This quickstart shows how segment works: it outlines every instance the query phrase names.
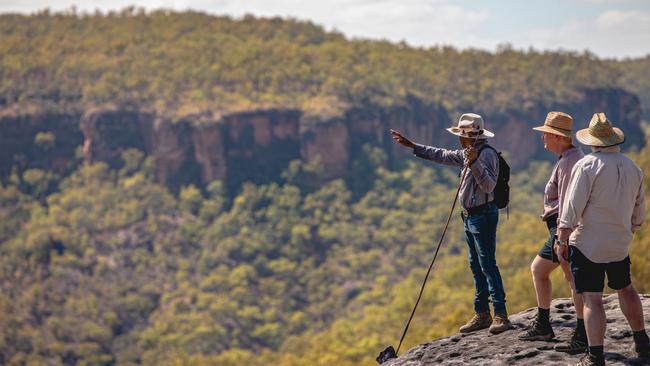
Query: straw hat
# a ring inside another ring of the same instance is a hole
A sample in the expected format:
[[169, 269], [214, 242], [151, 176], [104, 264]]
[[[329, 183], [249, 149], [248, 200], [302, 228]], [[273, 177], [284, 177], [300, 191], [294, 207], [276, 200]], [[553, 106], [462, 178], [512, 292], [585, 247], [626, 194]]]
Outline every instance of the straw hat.
[[549, 133], [566, 137], [572, 137], [572, 117], [567, 114], [562, 112], [552, 111], [547, 114], [545, 121], [543, 126], [534, 127], [533, 130], [535, 130]]
[[579, 141], [584, 144], [590, 146], [605, 147], [617, 145], [623, 143], [625, 139], [624, 134], [619, 128], [613, 127], [611, 122], [607, 118], [605, 113], [595, 113], [592, 118], [587, 129], [582, 129], [576, 132], [576, 136]]
[[483, 119], [480, 115], [472, 113], [466, 113], [460, 116], [457, 126], [448, 128], [446, 130], [451, 133], [457, 136], [471, 138], [475, 138], [484, 139], [494, 137], [494, 133], [484, 129], [484, 123]]

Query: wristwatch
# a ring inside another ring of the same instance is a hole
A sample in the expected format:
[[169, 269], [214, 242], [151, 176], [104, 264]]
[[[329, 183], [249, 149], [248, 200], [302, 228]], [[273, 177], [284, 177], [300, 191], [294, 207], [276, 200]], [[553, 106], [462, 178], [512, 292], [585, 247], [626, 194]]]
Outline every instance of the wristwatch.
[[[555, 253], [555, 246], [568, 246], [568, 240], [564, 242], [560, 241], [557, 237], [554, 242], [553, 252], [554, 251]], [[567, 261], [569, 261], [568, 252], [566, 257], [565, 255], [564, 258]]]

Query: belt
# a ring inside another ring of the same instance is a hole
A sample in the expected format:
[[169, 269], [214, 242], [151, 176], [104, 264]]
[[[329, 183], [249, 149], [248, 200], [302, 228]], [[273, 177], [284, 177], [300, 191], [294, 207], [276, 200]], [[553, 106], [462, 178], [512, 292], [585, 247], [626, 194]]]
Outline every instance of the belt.
[[553, 214], [544, 219], [544, 220], [550, 228], [550, 226], [557, 226], [558, 214], [556, 213], [557, 214]]
[[461, 208], [461, 210], [462, 214], [466, 217], [483, 213], [488, 206], [492, 204], [492, 200], [490, 202], [477, 206], [469, 208]]

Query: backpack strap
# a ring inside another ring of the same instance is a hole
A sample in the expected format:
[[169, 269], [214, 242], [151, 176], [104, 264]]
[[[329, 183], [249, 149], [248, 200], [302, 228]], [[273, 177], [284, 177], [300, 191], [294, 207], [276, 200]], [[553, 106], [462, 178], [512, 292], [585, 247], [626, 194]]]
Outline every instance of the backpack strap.
[[[494, 148], [491, 146], [486, 142], [486, 143], [481, 146], [478, 154], [480, 156], [483, 150], [487, 148], [492, 150], [493, 151], [497, 154], [497, 163], [498, 165], [499, 164], [499, 160], [500, 152], [499, 152]], [[488, 203], [489, 195], [490, 194], [486, 193], [486, 199], [485, 197], [486, 204]], [[499, 166], [497, 165], [497, 180], [498, 182], [499, 172]]]

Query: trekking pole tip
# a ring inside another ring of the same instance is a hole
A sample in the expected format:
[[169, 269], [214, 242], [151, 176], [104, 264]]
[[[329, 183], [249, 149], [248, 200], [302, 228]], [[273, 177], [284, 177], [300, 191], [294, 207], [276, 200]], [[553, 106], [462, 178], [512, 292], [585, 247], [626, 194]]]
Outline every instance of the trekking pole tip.
[[384, 349], [379, 355], [376, 359], [376, 360], [380, 365], [389, 360], [397, 357], [396, 353], [393, 347], [393, 346], [390, 345]]

